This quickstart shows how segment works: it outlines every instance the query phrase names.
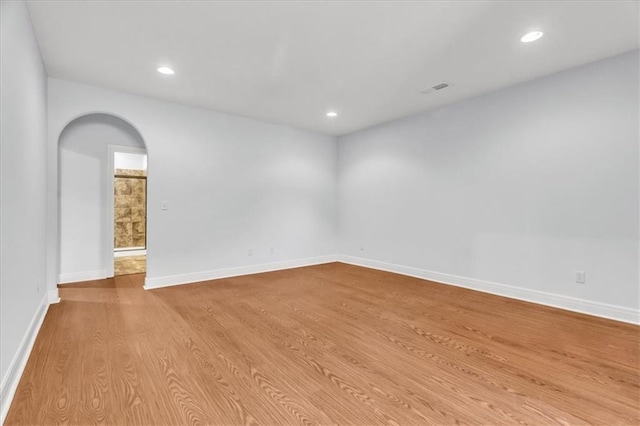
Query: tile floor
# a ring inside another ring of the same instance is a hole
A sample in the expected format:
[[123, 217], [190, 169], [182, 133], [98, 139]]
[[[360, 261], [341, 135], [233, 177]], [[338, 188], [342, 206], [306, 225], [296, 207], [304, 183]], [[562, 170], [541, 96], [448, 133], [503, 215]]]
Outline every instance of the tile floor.
[[146, 272], [146, 255], [139, 255], [141, 256], [136, 256], [116, 257], [114, 260], [114, 271], [116, 276], [131, 274], [142, 273]]

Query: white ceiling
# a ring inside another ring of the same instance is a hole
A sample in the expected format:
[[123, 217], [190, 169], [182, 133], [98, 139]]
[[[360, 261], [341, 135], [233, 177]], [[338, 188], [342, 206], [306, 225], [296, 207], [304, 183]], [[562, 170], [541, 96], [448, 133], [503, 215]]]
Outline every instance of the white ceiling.
[[[343, 134], [623, 52], [639, 48], [638, 2], [607, 1], [579, 2], [549, 1], [507, 2], [295, 2], [59, 1], [41, 1], [28, 3], [49, 76], [102, 86], [145, 96], [194, 105], [336, 135]], [[523, 44], [518, 39], [531, 29], [541, 29], [546, 34], [538, 42]], [[424, 96], [418, 91], [445, 80], [453, 87]], [[173, 76], [162, 76], [155, 71], [159, 65], [170, 65], [177, 73]], [[336, 110], [340, 116], [332, 119], [325, 116], [327, 110]]]

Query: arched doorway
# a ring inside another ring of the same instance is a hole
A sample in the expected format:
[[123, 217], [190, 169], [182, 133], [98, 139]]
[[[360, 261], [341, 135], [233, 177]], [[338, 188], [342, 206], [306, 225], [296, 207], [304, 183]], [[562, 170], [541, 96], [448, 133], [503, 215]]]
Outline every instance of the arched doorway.
[[[133, 234], [133, 213], [130, 207], [120, 206], [114, 198], [116, 168], [115, 153], [126, 153], [130, 155], [142, 155], [146, 158], [146, 147], [141, 135], [131, 124], [121, 118], [106, 113], [93, 113], [76, 118], [67, 125], [60, 134], [58, 147], [59, 165], [58, 183], [59, 191], [59, 283], [68, 283], [106, 278], [114, 275], [114, 244], [116, 208], [128, 215], [128, 224], [120, 217], [120, 231]], [[144, 198], [145, 212], [135, 212], [137, 222], [136, 231], [138, 243], [142, 229], [146, 242], [146, 184], [143, 191], [128, 199]], [[133, 174], [146, 176], [146, 160], [144, 170]], [[119, 165], [121, 174], [128, 171]]]

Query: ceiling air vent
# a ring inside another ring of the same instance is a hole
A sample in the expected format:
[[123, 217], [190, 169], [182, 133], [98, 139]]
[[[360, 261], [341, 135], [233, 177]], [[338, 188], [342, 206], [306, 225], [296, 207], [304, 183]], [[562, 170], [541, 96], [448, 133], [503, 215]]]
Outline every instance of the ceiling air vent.
[[433, 92], [442, 90], [446, 88], [451, 87], [451, 84], [444, 82], [440, 83], [420, 91], [421, 94], [427, 94]]

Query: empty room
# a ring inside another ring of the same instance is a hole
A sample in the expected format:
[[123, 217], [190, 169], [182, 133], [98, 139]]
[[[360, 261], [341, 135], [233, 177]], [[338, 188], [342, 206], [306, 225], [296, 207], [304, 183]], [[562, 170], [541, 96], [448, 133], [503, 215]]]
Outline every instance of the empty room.
[[640, 2], [632, 1], [0, 1], [1, 250], [0, 255], [0, 425], [102, 424], [117, 425], [499, 425], [640, 425]]

